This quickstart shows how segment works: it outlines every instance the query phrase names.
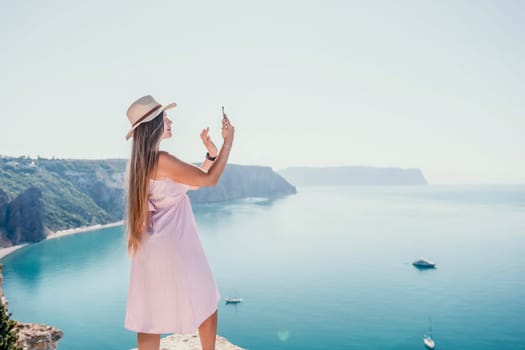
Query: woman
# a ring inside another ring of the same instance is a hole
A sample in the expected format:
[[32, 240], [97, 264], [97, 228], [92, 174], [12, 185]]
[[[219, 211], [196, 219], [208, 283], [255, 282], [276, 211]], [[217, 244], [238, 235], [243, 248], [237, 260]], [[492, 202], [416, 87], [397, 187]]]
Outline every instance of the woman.
[[190, 202], [186, 190], [216, 185], [226, 166], [234, 136], [234, 128], [224, 113], [222, 120], [222, 136], [224, 141], [219, 153], [208, 135], [208, 128], [202, 131], [201, 138], [208, 151], [201, 168], [185, 162], [164, 151], [159, 151], [159, 142], [172, 136], [171, 128], [172, 122], [167, 116], [165, 111], [175, 107], [175, 103], [163, 106], [148, 94], [134, 102], [126, 112], [132, 127], [125, 139], [133, 138], [132, 152], [127, 171], [128, 186], [127, 191], [128, 202], [126, 220], [126, 228], [128, 236], [128, 253], [131, 257], [131, 266], [125, 322], [125, 328], [137, 332], [138, 350], [159, 350], [161, 333], [191, 333], [198, 329], [203, 350], [214, 350], [217, 327], [217, 306], [220, 296], [199, 238]]

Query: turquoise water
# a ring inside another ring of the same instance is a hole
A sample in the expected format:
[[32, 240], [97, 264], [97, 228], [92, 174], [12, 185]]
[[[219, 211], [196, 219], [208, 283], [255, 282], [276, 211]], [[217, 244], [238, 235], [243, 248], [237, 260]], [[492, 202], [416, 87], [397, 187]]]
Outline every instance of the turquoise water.
[[[248, 200], [194, 207], [202, 241], [223, 298], [238, 293], [245, 301], [238, 305], [220, 304], [218, 333], [237, 345], [253, 349], [423, 349], [422, 337], [428, 328], [428, 317], [432, 316], [433, 335], [439, 349], [525, 349], [525, 186], [457, 186], [396, 187], [363, 187], [299, 188], [299, 194], [274, 201]], [[14, 318], [22, 321], [51, 324], [63, 330], [66, 336], [59, 342], [59, 349], [128, 349], [135, 346], [135, 334], [123, 328], [129, 268], [122, 228], [117, 227], [50, 240], [29, 246], [4, 258], [4, 289]], [[426, 256], [437, 263], [437, 269], [422, 271], [413, 268], [411, 261]]]

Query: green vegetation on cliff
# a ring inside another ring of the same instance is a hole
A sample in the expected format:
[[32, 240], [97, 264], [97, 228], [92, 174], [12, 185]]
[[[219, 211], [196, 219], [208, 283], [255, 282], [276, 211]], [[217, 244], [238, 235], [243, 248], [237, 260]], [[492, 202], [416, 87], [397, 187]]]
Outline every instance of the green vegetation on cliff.
[[16, 321], [10, 318], [13, 313], [8, 312], [7, 307], [3, 302], [0, 302], [0, 350], [23, 350], [22, 347], [17, 346], [18, 335], [15, 329], [17, 324]]
[[[127, 159], [86, 160], [56, 159], [0, 156], [0, 246], [4, 245], [35, 241], [46, 235], [39, 233], [48, 229], [53, 231], [89, 225], [101, 224], [123, 220], [125, 200], [124, 184]], [[229, 200], [250, 197], [264, 197], [271, 198], [296, 193], [296, 189], [269, 167], [232, 165], [228, 165], [217, 186], [212, 188], [205, 188], [188, 192], [192, 202], [197, 203]]]
[[[43, 220], [45, 226], [53, 231], [63, 229], [120, 220], [122, 216], [115, 213], [122, 212], [122, 200], [120, 200], [120, 207], [115, 210], [109, 210], [116, 215], [111, 215], [100, 201], [96, 202], [88, 190], [90, 186], [100, 185], [100, 190], [104, 191], [107, 186], [97, 179], [101, 164], [107, 161], [84, 161], [52, 160], [41, 158], [34, 160], [25, 157], [11, 158], [1, 157], [0, 162], [0, 189], [7, 193], [8, 197], [12, 201], [27, 189], [33, 186], [41, 190], [42, 194]], [[78, 184], [72, 179], [75, 171], [82, 174], [85, 180]], [[75, 166], [79, 166], [80, 170], [71, 171]], [[121, 188], [117, 194], [122, 195]]]

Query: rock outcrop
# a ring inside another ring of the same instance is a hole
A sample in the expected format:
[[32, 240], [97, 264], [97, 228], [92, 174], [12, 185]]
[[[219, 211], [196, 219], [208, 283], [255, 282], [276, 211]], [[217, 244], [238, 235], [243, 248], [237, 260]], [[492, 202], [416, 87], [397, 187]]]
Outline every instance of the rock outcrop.
[[[15, 329], [18, 335], [18, 340], [16, 344], [24, 350], [56, 350], [58, 341], [63, 337], [63, 332], [56, 328], [48, 325], [42, 324], [24, 323], [15, 321], [16, 325]], [[0, 295], [2, 304], [7, 307], [8, 303], [4, 295], [2, 287], [3, 281], [3, 276], [2, 271], [4, 265], [0, 264]]]
[[[202, 349], [199, 336], [197, 332], [185, 335], [174, 334], [161, 339], [160, 350], [200, 350]], [[216, 350], [245, 350], [242, 348], [234, 345], [229, 342], [226, 338], [220, 336], [216, 336]], [[135, 348], [131, 350], [138, 350]]]
[[63, 336], [63, 332], [54, 327], [43, 324], [37, 324], [16, 322], [18, 323], [15, 328], [18, 334], [18, 340], [17, 345], [20, 346], [25, 350], [53, 350], [57, 349], [57, 343]]

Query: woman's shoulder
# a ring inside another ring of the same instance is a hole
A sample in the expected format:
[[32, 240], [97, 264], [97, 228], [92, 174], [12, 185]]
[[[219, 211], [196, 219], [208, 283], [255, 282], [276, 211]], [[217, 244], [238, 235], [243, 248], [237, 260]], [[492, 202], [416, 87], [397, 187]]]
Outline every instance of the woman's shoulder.
[[172, 154], [166, 151], [159, 151], [158, 158], [158, 162], [160, 166], [162, 163], [166, 163], [172, 161], [177, 161], [177, 158]]
[[157, 168], [157, 172], [158, 176], [162, 176], [166, 175], [169, 171], [169, 170], [173, 165], [173, 163], [178, 161], [178, 160], [175, 156], [170, 153], [166, 151], [159, 151], [158, 157]]
[[157, 176], [162, 174], [166, 167], [166, 163], [168, 160], [168, 158], [172, 156], [169, 152], [165, 151], [159, 151], [158, 155], [158, 159], [156, 168]]

